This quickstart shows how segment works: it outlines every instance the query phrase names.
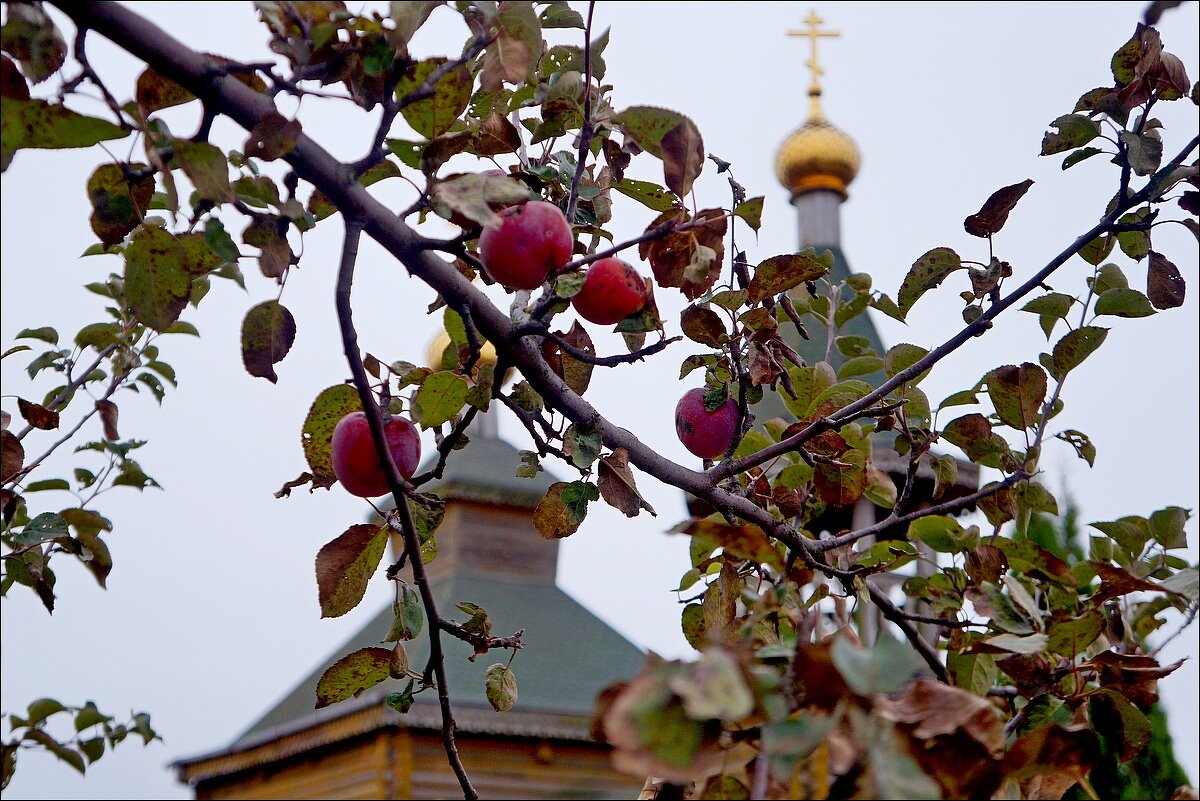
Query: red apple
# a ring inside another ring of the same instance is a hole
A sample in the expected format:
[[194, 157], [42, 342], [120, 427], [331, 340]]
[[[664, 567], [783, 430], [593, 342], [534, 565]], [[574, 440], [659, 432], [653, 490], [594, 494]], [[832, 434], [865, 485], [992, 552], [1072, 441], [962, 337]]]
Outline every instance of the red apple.
[[611, 257], [596, 261], [589, 268], [583, 285], [579, 292], [571, 298], [578, 315], [591, 322], [604, 325], [616, 323], [642, 309], [646, 302], [646, 290], [645, 281], [631, 265], [619, 259]]
[[[384, 467], [380, 465], [365, 412], [357, 411], [345, 415], [335, 427], [331, 440], [333, 473], [349, 493], [362, 497], [373, 498], [387, 494], [389, 490]], [[385, 433], [391, 456], [402, 476], [407, 480], [414, 474], [419, 463], [421, 448], [419, 435], [414, 425], [403, 417], [393, 416], [385, 424]]]
[[728, 399], [712, 413], [707, 410], [704, 403], [705, 388], [691, 389], [679, 400], [675, 412], [675, 421], [678, 438], [691, 453], [705, 459], [714, 459], [723, 455], [734, 440], [738, 423], [738, 408], [733, 399]]
[[479, 249], [482, 262], [491, 277], [509, 290], [533, 289], [542, 285], [551, 273], [560, 269], [570, 260], [573, 250], [573, 239], [570, 227], [563, 213], [554, 204], [543, 201], [532, 201], [522, 205], [509, 207], [500, 212], [501, 224], [484, 227], [479, 239]]

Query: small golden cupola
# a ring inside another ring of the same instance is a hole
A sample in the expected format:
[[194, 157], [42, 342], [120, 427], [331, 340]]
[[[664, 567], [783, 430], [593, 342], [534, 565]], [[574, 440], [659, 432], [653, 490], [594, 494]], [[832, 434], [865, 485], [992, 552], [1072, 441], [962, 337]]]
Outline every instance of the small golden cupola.
[[853, 140], [827, 120], [820, 105], [821, 89], [818, 77], [824, 73], [817, 62], [817, 40], [822, 37], [838, 37], [840, 33], [819, 29], [823, 21], [813, 10], [803, 21], [809, 27], [805, 30], [787, 32], [789, 36], [801, 36], [809, 38], [811, 43], [811, 55], [806, 64], [810, 70], [812, 77], [808, 92], [810, 103], [808, 119], [805, 124], [790, 135], [779, 148], [776, 159], [776, 176], [793, 197], [814, 190], [829, 190], [839, 193], [844, 199], [847, 195], [847, 188], [857, 174], [861, 161], [859, 150]]

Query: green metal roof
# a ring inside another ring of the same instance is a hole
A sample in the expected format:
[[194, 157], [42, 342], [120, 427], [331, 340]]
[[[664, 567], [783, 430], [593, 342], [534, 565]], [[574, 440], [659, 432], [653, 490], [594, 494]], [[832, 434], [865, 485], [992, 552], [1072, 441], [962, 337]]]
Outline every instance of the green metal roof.
[[[559, 479], [545, 469], [532, 478], [526, 479], [515, 476], [521, 460], [518, 450], [503, 440], [492, 437], [473, 437], [462, 450], [451, 452], [441, 479], [431, 482], [424, 488], [446, 499], [455, 498], [533, 509], [550, 486]], [[436, 462], [436, 454], [419, 467], [419, 472], [428, 471]]]
[[[633, 677], [645, 661], [642, 651], [553, 584], [532, 585], [478, 576], [450, 574], [432, 583], [440, 615], [463, 622], [467, 618], [454, 607], [456, 602], [469, 601], [487, 609], [495, 636], [507, 636], [524, 627], [523, 647], [511, 665], [518, 684], [518, 700], [512, 712], [542, 712], [552, 715], [590, 716], [594, 699], [601, 689], [616, 681]], [[359, 698], [315, 713], [315, 686], [320, 676], [332, 662], [360, 648], [380, 646], [392, 620], [390, 604], [305, 677], [291, 692], [239, 737], [232, 747], [269, 738], [271, 731], [292, 731], [303, 727], [306, 718], [325, 719], [343, 706], [347, 712], [369, 704], [379, 704], [388, 693], [400, 691], [405, 682], [389, 679]], [[489, 707], [485, 697], [484, 670], [495, 662], [507, 662], [510, 651], [494, 651], [469, 662], [471, 647], [443, 633], [447, 682], [454, 707]], [[418, 639], [406, 644], [412, 670], [422, 671], [428, 659], [428, 641], [424, 629]], [[431, 689], [417, 695], [417, 705], [437, 705], [436, 692]]]

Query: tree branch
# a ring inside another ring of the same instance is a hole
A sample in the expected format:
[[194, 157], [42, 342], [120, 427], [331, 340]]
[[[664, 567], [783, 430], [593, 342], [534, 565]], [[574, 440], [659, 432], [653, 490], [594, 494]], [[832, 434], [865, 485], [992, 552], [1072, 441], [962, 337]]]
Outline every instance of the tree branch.
[[980, 317], [909, 367], [901, 371], [859, 400], [844, 407], [828, 417], [817, 420], [795, 435], [742, 459], [724, 462], [707, 471], [710, 478], [717, 482], [769, 461], [793, 450], [824, 431], [835, 429], [856, 418], [863, 411], [885, 397], [892, 391], [926, 371], [974, 337], [981, 335], [991, 328], [993, 319], [1040, 286], [1072, 256], [1098, 236], [1108, 232], [1125, 211], [1149, 199], [1150, 190], [1158, 178], [1173, 171], [1200, 145], [1200, 137], [1194, 137], [1172, 161], [1157, 172], [1142, 190], [1120, 203], [1089, 230], [1078, 237], [1029, 279], [1008, 295], [992, 304]]
[[[379, 462], [384, 466], [386, 479], [395, 503], [414, 580], [419, 589], [427, 618], [432, 621], [441, 621], [420, 553], [420, 541], [413, 522], [405, 484], [392, 458], [387, 442], [383, 415], [371, 393], [369, 378], [363, 365], [352, 314], [351, 294], [362, 224], [358, 218], [346, 215], [345, 238], [336, 283], [336, 304], [343, 349], [368, 421]], [[439, 626], [429, 626], [430, 659], [435, 675], [442, 720], [442, 740], [450, 764], [457, 777], [466, 799], [478, 798], [459, 756], [455, 740], [455, 724], [450, 703]]]

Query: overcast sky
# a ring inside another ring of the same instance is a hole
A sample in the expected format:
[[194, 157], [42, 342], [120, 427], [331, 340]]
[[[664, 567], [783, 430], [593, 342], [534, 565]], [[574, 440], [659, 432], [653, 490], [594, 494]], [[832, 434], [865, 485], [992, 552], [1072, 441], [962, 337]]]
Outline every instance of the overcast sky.
[[[346, 376], [331, 299], [341, 225], [331, 219], [306, 238], [304, 259], [282, 297], [298, 318], [299, 334], [274, 386], [242, 372], [237, 340], [244, 310], [277, 292], [247, 261], [248, 293], [220, 281], [199, 309], [184, 312], [203, 336], [164, 339], [162, 358], [175, 366], [182, 384], [159, 408], [144, 396], [119, 398], [122, 436], [149, 439], [138, 460], [166, 491], [114, 491], [98, 506], [117, 526], [109, 540], [116, 564], [104, 593], [84, 571], [59, 559], [58, 608], [51, 619], [29, 592], [16, 588], [3, 603], [0, 707], [11, 713], [42, 694], [75, 704], [91, 697], [104, 710], [148, 709], [165, 742], [145, 749], [131, 742], [97, 764], [84, 781], [46, 755], [24, 755], [5, 798], [185, 797], [165, 766], [174, 759], [224, 746], [388, 601], [390, 590], [380, 576], [359, 609], [341, 619], [319, 621], [312, 561], [319, 547], [365, 515], [365, 505], [339, 490], [275, 500], [271, 493], [304, 469], [298, 430], [313, 396]], [[892, 294], [914, 259], [935, 245], [953, 246], [965, 258], [986, 258], [986, 244], [963, 233], [962, 222], [995, 188], [1031, 177], [1037, 182], [997, 239], [998, 254], [1027, 277], [1095, 221], [1115, 189], [1115, 169], [1097, 158], [1062, 174], [1058, 158], [1038, 158], [1042, 132], [1085, 91], [1108, 81], [1108, 58], [1132, 33], [1143, 3], [819, 4], [818, 11], [843, 38], [822, 41], [826, 115], [858, 142], [864, 163], [843, 210], [843, 244], [851, 264]], [[708, 150], [733, 163], [738, 181], [767, 200], [763, 233], [749, 251], [752, 262], [795, 249], [796, 220], [773, 174], [775, 149], [805, 119], [807, 43], [785, 37], [809, 11], [802, 3], [598, 3], [596, 29], [614, 26], [606, 58], [615, 107], [651, 103], [681, 110], [696, 120]], [[1087, 522], [1143, 513], [1171, 504], [1197, 509], [1197, 246], [1181, 225], [1155, 229], [1156, 248], [1174, 259], [1191, 288], [1184, 308], [1142, 320], [1116, 320], [1100, 353], [1070, 377], [1058, 426], [1089, 433], [1100, 452], [1093, 470], [1056, 442], [1043, 460], [1051, 488], [1070, 490]], [[92, 241], [84, 181], [105, 153], [93, 151], [20, 152], [2, 179], [0, 341], [7, 347], [21, 328], [55, 324], [66, 338], [84, 323], [102, 319], [102, 300], [80, 288], [119, 267], [113, 257], [77, 258]], [[684, 540], [660, 534], [685, 515], [681, 494], [640, 475], [640, 485], [660, 517], [628, 520], [600, 504], [561, 550], [559, 583], [637, 645], [674, 657], [687, 655], [672, 588], [688, 566]], [[420, 361], [441, 319], [423, 313], [433, 296], [372, 243], [364, 242], [354, 303], [363, 347], [386, 360]], [[690, 350], [682, 342], [648, 364], [597, 372], [588, 399], [651, 446], [693, 465], [671, 430], [678, 364]], [[197, 49], [255, 61], [267, 57], [266, 34], [248, 3], [138, 3], [136, 8]], [[1018, 314], [940, 365], [923, 386], [933, 400], [971, 385], [991, 367], [1035, 359], [1047, 346], [1033, 315]], [[1191, 657], [1162, 687], [1180, 760], [1197, 779], [1195, 626], [1164, 651], [1165, 660]], [[908, 327], [886, 320], [878, 323], [885, 343], [938, 344], [961, 326], [957, 285], [921, 301]], [[306, 101], [301, 113], [306, 132], [344, 159], [360, 157], [373, 129], [366, 116]], [[1161, 26], [1165, 47], [1182, 58], [1193, 81], [1199, 71], [1197, 5], [1168, 12]], [[88, 54], [121, 100], [130, 96], [137, 65], [93, 34]], [[444, 9], [414, 39], [416, 55], [456, 54], [466, 35]], [[1196, 107], [1180, 102], [1162, 110], [1169, 155], [1195, 132]], [[3, 362], [4, 409], [12, 411], [11, 392], [37, 399], [52, 385], [47, 377], [30, 390], [21, 356]], [[618, 238], [640, 233], [654, 214], [631, 202], [616, 203]], [[703, 206], [728, 202], [724, 178], [706, 172], [696, 186]], [[1060, 291], [1080, 292], [1087, 266], [1076, 258], [1050, 283]], [[194, 106], [169, 113], [173, 131], [189, 136], [198, 116]], [[245, 135], [222, 120], [213, 135], [228, 147], [239, 147]], [[666, 319], [677, 319], [681, 299], [663, 291], [658, 298]], [[398, 207], [407, 202], [400, 180], [378, 189]], [[503, 418], [501, 433], [526, 448], [519, 424]], [[599, 333], [601, 352], [617, 351], [621, 341]], [[1117, 256], [1138, 287], [1145, 272]], [[662, 177], [647, 157], [644, 177]], [[1196, 561], [1195, 520], [1187, 528]]]

